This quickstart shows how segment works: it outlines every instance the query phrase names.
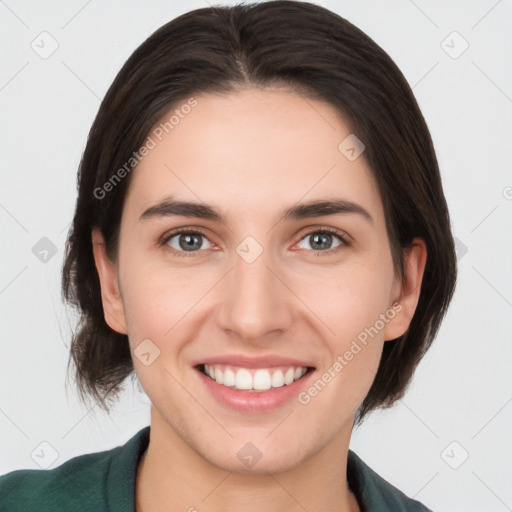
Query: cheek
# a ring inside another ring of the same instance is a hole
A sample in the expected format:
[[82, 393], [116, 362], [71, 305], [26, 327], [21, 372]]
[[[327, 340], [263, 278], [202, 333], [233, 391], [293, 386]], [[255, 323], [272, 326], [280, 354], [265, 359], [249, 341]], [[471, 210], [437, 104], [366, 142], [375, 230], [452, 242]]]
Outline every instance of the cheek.
[[[317, 378], [299, 398], [299, 403], [306, 405], [311, 403], [322, 423], [328, 422], [335, 418], [339, 422], [345, 422], [350, 415], [354, 414], [368, 393], [378, 369], [384, 343], [383, 325], [379, 324], [380, 315], [386, 311], [385, 293], [375, 275], [363, 274], [361, 269], [357, 272], [351, 272], [335, 283], [331, 280], [327, 288], [329, 295], [319, 293], [317, 287], [309, 287], [311, 303], [319, 315], [322, 325], [327, 326], [328, 332], [322, 327], [325, 333], [322, 346], [327, 349]], [[320, 323], [317, 319], [317, 330]]]
[[[300, 294], [308, 298], [308, 304], [318, 317], [316, 324], [322, 323], [322, 328], [326, 334], [324, 339], [328, 352], [320, 378], [324, 381], [334, 382], [331, 388], [333, 403], [340, 400], [340, 390], [342, 390], [343, 401], [349, 410], [357, 408], [368, 392], [378, 368], [384, 343], [384, 328], [386, 324], [382, 319], [382, 314], [388, 322], [391, 316], [386, 317], [389, 305], [389, 297], [394, 275], [391, 262], [377, 262], [346, 266], [324, 279], [304, 280]], [[317, 387], [321, 389], [321, 382]]]
[[[343, 266], [329, 273], [319, 273], [315, 276], [303, 279], [298, 289], [300, 296], [306, 298], [308, 304], [317, 316], [326, 325], [332, 336], [338, 340], [339, 349], [343, 349], [346, 343], [374, 325], [381, 315], [385, 313], [390, 306], [389, 299], [394, 276], [391, 262], [367, 261]], [[380, 331], [382, 327], [379, 322]]]
[[184, 284], [182, 279], [151, 271], [153, 272], [141, 272], [136, 279], [133, 273], [124, 291], [123, 298], [129, 334], [134, 341], [138, 338], [148, 338], [158, 340], [164, 340], [169, 336], [173, 329], [194, 305], [198, 299], [193, 299], [200, 292], [194, 293], [195, 288], [189, 279], [188, 284]]

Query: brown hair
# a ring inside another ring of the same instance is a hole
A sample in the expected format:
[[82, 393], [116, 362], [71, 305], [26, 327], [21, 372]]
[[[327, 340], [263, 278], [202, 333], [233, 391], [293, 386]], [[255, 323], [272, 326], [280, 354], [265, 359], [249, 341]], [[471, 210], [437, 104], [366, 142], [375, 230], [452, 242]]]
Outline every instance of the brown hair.
[[425, 240], [428, 256], [418, 305], [408, 331], [396, 340], [386, 342], [376, 377], [358, 412], [358, 421], [375, 408], [389, 406], [403, 395], [417, 365], [435, 337], [454, 291], [456, 279], [456, 257], [448, 212], [435, 153], [429, 131], [410, 87], [393, 61], [373, 40], [345, 19], [320, 6], [305, 2], [277, 0], [270, 2], [198, 9], [184, 14], [164, 25], [139, 46], [123, 66], [105, 96], [91, 129], [78, 173], [78, 195], [74, 218], [68, 237], [62, 276], [63, 297], [79, 309], [80, 319], [71, 343], [68, 368], [73, 363], [80, 398], [94, 397], [107, 412], [120, 391], [123, 382], [134, 370], [127, 336], [113, 331], [104, 320], [99, 280], [93, 257], [91, 231], [97, 226], [104, 236], [108, 252], [115, 261], [123, 205], [130, 181], [130, 173], [113, 185], [105, 197], [97, 193], [141, 146], [155, 124], [172, 106], [202, 92], [233, 92], [244, 86], [288, 86], [305, 96], [326, 101], [337, 109], [366, 146], [364, 154], [377, 182], [383, 203], [395, 270], [403, 277], [402, 254], [415, 236]]

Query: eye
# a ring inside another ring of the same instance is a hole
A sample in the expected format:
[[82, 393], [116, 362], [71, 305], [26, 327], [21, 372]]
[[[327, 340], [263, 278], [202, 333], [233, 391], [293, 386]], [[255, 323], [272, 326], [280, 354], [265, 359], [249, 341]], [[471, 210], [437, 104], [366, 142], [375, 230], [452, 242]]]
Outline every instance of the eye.
[[165, 235], [162, 245], [166, 245], [175, 253], [180, 256], [188, 256], [188, 253], [196, 253], [201, 250], [205, 250], [209, 249], [208, 244], [209, 242], [205, 234], [197, 230], [185, 229], [181, 229], [169, 234]]
[[[177, 256], [193, 256], [203, 250], [211, 249], [212, 244], [208, 239], [206, 234], [197, 229], [183, 228], [167, 234], [162, 238], [161, 245], [165, 246]], [[345, 234], [333, 228], [322, 228], [311, 231], [301, 238], [298, 246], [302, 249], [310, 249], [317, 255], [331, 254], [349, 245], [350, 245]], [[299, 246], [309, 240], [308, 247]]]
[[[310, 240], [306, 244], [313, 250], [315, 254], [319, 255], [323, 253], [331, 254], [338, 251], [344, 246], [348, 246], [349, 244], [346, 237], [338, 230], [331, 228], [324, 228], [311, 231], [302, 238], [300, 243]], [[334, 243], [336, 238], [339, 243]], [[300, 247], [303, 248], [308, 249], [308, 247]]]

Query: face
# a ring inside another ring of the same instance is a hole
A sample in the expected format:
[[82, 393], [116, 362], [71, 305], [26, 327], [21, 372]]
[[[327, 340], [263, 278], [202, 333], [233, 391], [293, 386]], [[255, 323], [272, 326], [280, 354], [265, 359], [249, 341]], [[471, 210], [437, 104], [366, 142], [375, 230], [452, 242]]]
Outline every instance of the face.
[[[114, 330], [128, 334], [138, 378], [152, 403], [152, 429], [166, 431], [211, 464], [229, 471], [281, 471], [294, 467], [335, 445], [348, 443], [356, 410], [367, 394], [377, 370], [384, 343], [404, 334], [415, 307], [422, 269], [422, 260], [412, 251], [406, 267], [409, 285], [405, 285], [394, 273], [381, 198], [363, 154], [355, 160], [339, 146], [351, 132], [333, 106], [278, 89], [250, 89], [228, 95], [195, 95], [197, 105], [167, 132], [153, 137], [155, 144], [133, 172], [122, 215], [118, 259], [110, 264], [98, 243], [102, 236], [95, 231], [95, 254], [107, 322]], [[262, 457], [252, 469], [247, 456]], [[215, 380], [203, 373], [211, 370]], [[329, 207], [322, 202], [337, 202]]]

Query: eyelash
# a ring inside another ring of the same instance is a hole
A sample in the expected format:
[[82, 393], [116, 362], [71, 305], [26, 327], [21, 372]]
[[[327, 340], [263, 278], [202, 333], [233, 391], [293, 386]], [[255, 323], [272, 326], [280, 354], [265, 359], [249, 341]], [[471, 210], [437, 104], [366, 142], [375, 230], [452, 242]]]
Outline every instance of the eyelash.
[[[340, 239], [341, 244], [334, 248], [323, 251], [315, 250], [307, 251], [312, 253], [316, 256], [332, 255], [343, 249], [345, 247], [350, 246], [347, 236], [337, 229], [326, 227], [314, 229], [306, 233], [300, 238], [299, 242], [313, 234], [330, 234], [334, 235]], [[178, 257], [191, 257], [202, 251], [193, 251], [189, 252], [185, 251], [177, 251], [168, 245], [169, 240], [180, 234], [185, 234], [200, 235], [208, 239], [208, 236], [204, 232], [197, 228], [181, 228], [164, 235], [159, 242], [159, 245], [168, 250]]]

